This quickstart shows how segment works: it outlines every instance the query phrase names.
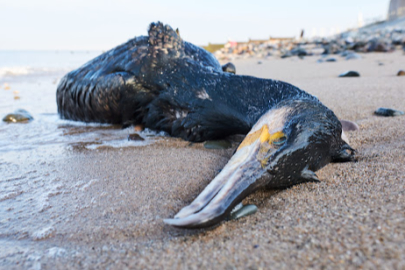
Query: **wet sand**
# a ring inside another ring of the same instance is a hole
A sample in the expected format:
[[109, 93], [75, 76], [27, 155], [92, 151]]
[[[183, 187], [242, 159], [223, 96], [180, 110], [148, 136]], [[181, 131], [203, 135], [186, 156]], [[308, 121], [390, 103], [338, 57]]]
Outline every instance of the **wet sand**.
[[[302, 184], [289, 189], [274, 191], [260, 191], [245, 199], [259, 208], [255, 215], [224, 223], [211, 230], [179, 230], [164, 224], [163, 218], [171, 217], [196, 197], [226, 163], [237, 146], [239, 138], [234, 138], [233, 148], [226, 150], [207, 150], [200, 144], [190, 144], [179, 139], [163, 137], [153, 144], [147, 146], [116, 148], [106, 147], [90, 150], [80, 144], [58, 147], [46, 145], [39, 150], [17, 151], [0, 158], [0, 172], [8, 190], [0, 195], [0, 269], [163, 269], [306, 269], [351, 269], [355, 268], [376, 269], [405, 269], [405, 116], [387, 118], [374, 116], [372, 112], [380, 106], [405, 110], [405, 77], [396, 77], [398, 70], [405, 68], [405, 56], [400, 52], [387, 54], [367, 54], [360, 60], [347, 61], [340, 57], [336, 63], [316, 63], [317, 57], [260, 60], [254, 59], [235, 60], [237, 73], [287, 81], [315, 95], [340, 118], [357, 122], [361, 130], [348, 133], [351, 144], [357, 151], [357, 163], [331, 164], [316, 173], [322, 182]], [[361, 73], [361, 78], [337, 78], [339, 74], [348, 70], [355, 70]]]

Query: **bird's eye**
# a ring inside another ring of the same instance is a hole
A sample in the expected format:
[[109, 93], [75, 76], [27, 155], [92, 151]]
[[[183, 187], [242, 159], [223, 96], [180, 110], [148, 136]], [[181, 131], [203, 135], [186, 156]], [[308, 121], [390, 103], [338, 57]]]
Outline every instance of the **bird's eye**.
[[281, 146], [282, 145], [287, 141], [287, 137], [286, 136], [282, 136], [272, 141], [273, 145], [277, 146]]

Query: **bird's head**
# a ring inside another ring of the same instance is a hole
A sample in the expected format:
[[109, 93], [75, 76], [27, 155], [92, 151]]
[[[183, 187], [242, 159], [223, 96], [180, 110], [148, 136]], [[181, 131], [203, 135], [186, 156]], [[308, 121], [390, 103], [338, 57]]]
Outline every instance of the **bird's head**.
[[354, 150], [342, 139], [342, 127], [334, 113], [317, 101], [311, 100], [288, 100], [280, 103], [262, 116], [239, 146], [235, 153], [224, 168], [192, 203], [184, 208], [172, 219], [166, 219], [165, 222], [176, 227], [195, 228], [211, 226], [225, 219], [236, 205], [248, 195], [261, 187], [278, 188], [286, 187], [309, 181], [319, 181], [314, 172], [333, 161], [348, 161], [353, 159]]

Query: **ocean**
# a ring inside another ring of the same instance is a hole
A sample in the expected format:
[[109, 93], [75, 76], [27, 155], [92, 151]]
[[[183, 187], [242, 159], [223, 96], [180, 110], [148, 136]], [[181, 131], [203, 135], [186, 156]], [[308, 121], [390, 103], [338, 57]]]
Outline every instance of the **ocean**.
[[[91, 142], [97, 141], [96, 145], [108, 145], [117, 147], [141, 144], [137, 142], [128, 142], [127, 137], [131, 129], [123, 130], [116, 126], [98, 124], [94, 123], [90, 124], [65, 120], [61, 120], [57, 114], [56, 95], [57, 86], [61, 78], [70, 71], [77, 68], [102, 53], [101, 51], [0, 51], [0, 117], [2, 118], [18, 109], [25, 109], [35, 118], [32, 122], [24, 124], [11, 124], [0, 121], [0, 155], [6, 153], [10, 154], [14, 151], [20, 151], [51, 145], [83, 143], [90, 148], [96, 148]], [[149, 136], [151, 132], [146, 131], [145, 135]], [[104, 142], [101, 138], [108, 138]]]
[[[18, 225], [19, 216], [30, 215], [47, 208], [47, 197], [54, 189], [51, 182], [37, 169], [39, 165], [62, 159], [78, 150], [95, 151], [100, 147], [135, 147], [149, 144], [155, 140], [157, 134], [151, 131], [145, 130], [140, 134], [146, 141], [128, 141], [128, 135], [134, 132], [132, 127], [124, 129], [119, 126], [104, 124], [76, 122], [60, 119], [57, 113], [56, 96], [57, 85], [62, 77], [71, 70], [77, 68], [101, 53], [94, 51], [89, 52], [49, 51], [0, 51], [0, 119], [18, 109], [23, 109], [27, 111], [33, 116], [34, 120], [28, 123], [7, 123], [0, 120], [0, 235], [7, 235], [14, 232]], [[23, 212], [15, 213], [14, 209], [22, 209]]]
[[0, 81], [21, 76], [44, 76], [65, 73], [72, 69], [76, 68], [100, 54], [103, 52], [99, 51], [0, 51]]

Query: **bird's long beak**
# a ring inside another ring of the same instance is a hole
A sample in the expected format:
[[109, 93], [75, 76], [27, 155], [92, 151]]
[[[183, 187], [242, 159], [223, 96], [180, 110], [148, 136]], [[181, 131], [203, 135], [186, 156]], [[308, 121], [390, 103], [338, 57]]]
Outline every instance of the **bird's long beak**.
[[283, 135], [282, 131], [270, 134], [267, 125], [263, 125], [263, 127], [254, 132], [249, 133], [234, 155], [223, 169], [191, 204], [185, 207], [172, 219], [165, 219], [164, 222], [176, 227], [191, 228], [207, 227], [217, 223], [225, 218], [240, 201], [259, 187], [264, 186], [268, 181], [271, 176], [266, 169], [266, 164], [269, 158], [269, 152], [276, 151], [271, 142], [277, 140]]

